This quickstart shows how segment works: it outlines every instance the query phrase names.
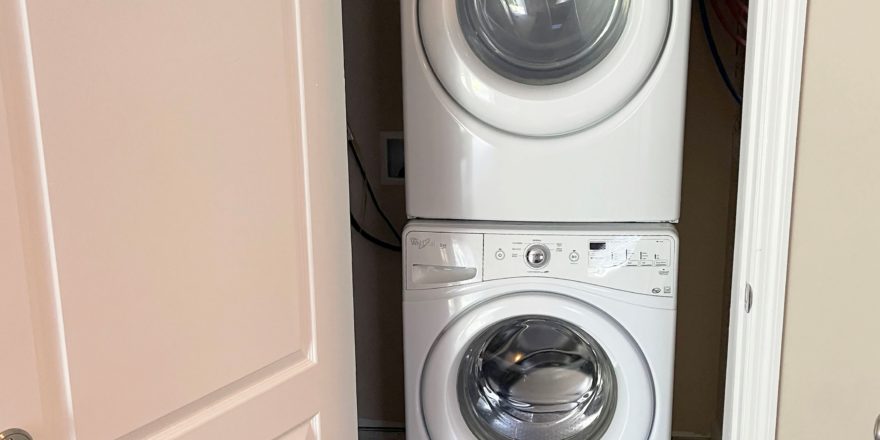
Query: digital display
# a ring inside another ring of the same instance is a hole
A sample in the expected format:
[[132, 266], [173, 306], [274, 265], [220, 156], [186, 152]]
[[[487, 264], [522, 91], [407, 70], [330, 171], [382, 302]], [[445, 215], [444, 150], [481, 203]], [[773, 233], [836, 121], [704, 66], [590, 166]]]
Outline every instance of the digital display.
[[605, 250], [606, 248], [606, 243], [604, 242], [590, 242], [589, 245], [590, 250], [592, 251]]

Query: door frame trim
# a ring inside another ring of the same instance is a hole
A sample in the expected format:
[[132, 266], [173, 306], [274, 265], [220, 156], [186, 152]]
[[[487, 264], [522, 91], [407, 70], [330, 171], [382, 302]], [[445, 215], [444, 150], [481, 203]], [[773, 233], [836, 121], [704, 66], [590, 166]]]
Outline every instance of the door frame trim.
[[[749, 13], [748, 45], [746, 58], [743, 118], [732, 285], [723, 435], [724, 440], [776, 439], [777, 415], [790, 233], [807, 5], [808, 0], [752, 0]], [[747, 290], [752, 292], [750, 312], [746, 310]]]
[[46, 170], [42, 130], [35, 77], [28, 4], [27, 0], [13, 0], [6, 2], [0, 1], [0, 90], [0, 106], [6, 106], [8, 132], [0, 134], [9, 144], [8, 157], [0, 157], [0, 161], [8, 160], [12, 170], [13, 192], [19, 216], [19, 230], [14, 233], [21, 241], [22, 259], [26, 288], [23, 294], [27, 296], [30, 308], [30, 326], [34, 337], [33, 346], [39, 383], [40, 414], [32, 414], [43, 418], [39, 430], [31, 429], [38, 435], [48, 438], [74, 438], [73, 402], [68, 367], [68, 357], [62, 310], [55, 241]]

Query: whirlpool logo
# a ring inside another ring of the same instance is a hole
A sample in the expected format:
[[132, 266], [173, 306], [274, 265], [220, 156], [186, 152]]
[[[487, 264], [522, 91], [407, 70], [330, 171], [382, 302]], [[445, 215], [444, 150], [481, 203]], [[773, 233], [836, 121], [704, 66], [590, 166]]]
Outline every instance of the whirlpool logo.
[[434, 247], [434, 242], [431, 238], [427, 238], [421, 239], [416, 237], [409, 238], [410, 245], [419, 249], [423, 249], [426, 247]]

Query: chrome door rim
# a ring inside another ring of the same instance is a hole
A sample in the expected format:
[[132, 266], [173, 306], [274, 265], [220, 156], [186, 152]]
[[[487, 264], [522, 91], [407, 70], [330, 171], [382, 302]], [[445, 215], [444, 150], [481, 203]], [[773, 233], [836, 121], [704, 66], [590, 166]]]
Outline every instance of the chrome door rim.
[[526, 315], [506, 319], [487, 328], [468, 344], [459, 366], [458, 397], [462, 414], [471, 430], [487, 440], [507, 440], [513, 438], [577, 439], [598, 439], [607, 431], [616, 410], [617, 387], [614, 369], [601, 345], [583, 329], [573, 323], [546, 315]]
[[[656, 393], [653, 373], [641, 348], [625, 328], [609, 315], [594, 306], [575, 297], [576, 292], [567, 293], [529, 290], [509, 292], [471, 305], [457, 314], [438, 335], [423, 362], [419, 380], [419, 404], [423, 426], [429, 438], [440, 440], [453, 437], [459, 440], [474, 440], [479, 439], [466, 424], [458, 403], [456, 387], [459, 367], [466, 347], [476, 335], [501, 320], [531, 313], [550, 315], [583, 326], [606, 348], [618, 378], [619, 395], [615, 413], [621, 417], [613, 417], [606, 435], [625, 438], [647, 437], [653, 428], [656, 406]], [[560, 313], [545, 313], [551, 309]]]

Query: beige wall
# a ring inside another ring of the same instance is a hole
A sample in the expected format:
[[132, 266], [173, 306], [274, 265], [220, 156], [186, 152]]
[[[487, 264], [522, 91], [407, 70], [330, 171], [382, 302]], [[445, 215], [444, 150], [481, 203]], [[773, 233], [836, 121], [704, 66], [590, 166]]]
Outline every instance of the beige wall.
[[[725, 279], [728, 267], [729, 219], [731, 212], [731, 178], [734, 174], [734, 145], [738, 145], [737, 123], [740, 110], [726, 92], [712, 62], [697, 20], [692, 22], [692, 47], [689, 71], [688, 112], [685, 147], [681, 233], [682, 243], [674, 425], [676, 430], [709, 434], [716, 423], [726, 321], [728, 288]], [[380, 159], [379, 130], [402, 130], [402, 110], [398, 0], [343, 0], [348, 116], [363, 149], [364, 161], [383, 205], [393, 220], [402, 225], [405, 218], [403, 186], [379, 186]], [[399, 255], [377, 248], [355, 235], [353, 241], [359, 414], [361, 418], [403, 422], [403, 409]], [[365, 203], [358, 174], [351, 173], [354, 214], [359, 216]], [[372, 232], [385, 234], [384, 226], [369, 206], [366, 224]], [[727, 60], [736, 60], [732, 44], [719, 32], [719, 42]]]
[[880, 88], [877, 83], [880, 72], [875, 46], [880, 37], [876, 19], [880, 14], [880, 3], [874, 1], [846, 0], [833, 2], [812, 1], [809, 8], [795, 190], [780, 396], [778, 438], [782, 440], [831, 439], [869, 439], [875, 416], [880, 412], [880, 282], [877, 278], [880, 238], [875, 230], [880, 216]]

